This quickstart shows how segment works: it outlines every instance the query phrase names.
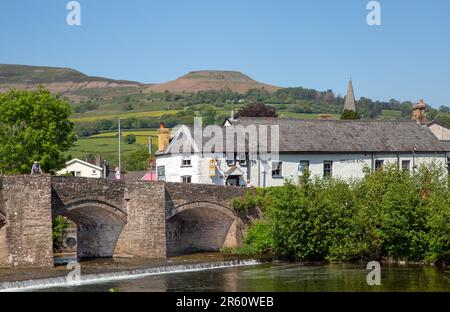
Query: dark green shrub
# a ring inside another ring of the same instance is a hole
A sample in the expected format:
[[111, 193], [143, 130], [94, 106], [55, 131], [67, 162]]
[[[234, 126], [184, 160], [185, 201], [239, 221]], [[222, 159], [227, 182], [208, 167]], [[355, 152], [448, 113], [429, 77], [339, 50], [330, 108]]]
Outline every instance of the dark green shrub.
[[311, 181], [307, 174], [302, 177], [299, 186], [288, 183], [284, 186], [257, 190], [256, 194], [247, 193], [241, 200], [237, 199], [233, 202], [235, 209], [244, 210], [258, 208], [264, 212], [264, 219], [250, 227], [245, 240], [246, 245], [251, 247], [258, 253], [271, 252], [293, 258], [308, 260], [335, 260], [377, 259], [388, 258], [415, 261], [423, 260], [436, 261], [450, 261], [450, 211], [448, 178], [443, 169], [432, 164], [420, 167], [410, 174], [402, 171], [395, 165], [388, 165], [374, 172], [366, 171], [365, 179], [349, 182], [332, 179]]

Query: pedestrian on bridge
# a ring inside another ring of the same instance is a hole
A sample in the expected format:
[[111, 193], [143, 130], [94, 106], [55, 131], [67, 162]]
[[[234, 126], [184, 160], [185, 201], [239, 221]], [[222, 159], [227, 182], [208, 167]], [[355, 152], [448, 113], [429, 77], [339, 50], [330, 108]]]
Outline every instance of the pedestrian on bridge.
[[31, 174], [41, 174], [43, 173], [42, 170], [38, 161], [35, 161], [33, 165], [31, 170]]

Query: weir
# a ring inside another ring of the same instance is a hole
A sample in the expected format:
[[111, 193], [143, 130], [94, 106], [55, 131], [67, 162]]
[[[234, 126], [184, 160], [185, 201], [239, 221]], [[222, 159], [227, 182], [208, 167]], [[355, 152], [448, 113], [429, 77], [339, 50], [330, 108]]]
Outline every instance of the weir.
[[77, 225], [77, 258], [137, 257], [148, 258], [165, 258], [169, 256], [201, 251], [216, 251], [223, 247], [233, 247], [239, 245], [242, 240], [243, 222], [230, 206], [232, 198], [242, 196], [246, 190], [239, 187], [173, 183], [133, 181], [129, 182], [110, 180], [67, 177], [54, 177], [47, 175], [23, 175], [21, 176], [0, 176], [0, 268], [31, 267], [52, 267], [54, 263], [53, 257], [52, 220], [58, 216], [65, 216]]
[[[83, 274], [77, 284], [80, 285], [96, 283], [102, 283], [112, 281], [141, 278], [149, 276], [165, 274], [185, 273], [190, 272], [209, 270], [234, 267], [258, 265], [266, 262], [258, 259], [237, 259], [235, 260], [230, 260], [201, 263], [178, 264], [168, 265], [164, 265], [146, 268], [115, 272], [108, 273], [88, 274]], [[41, 289], [55, 287], [62, 287], [73, 286], [68, 281], [66, 276], [41, 279], [0, 283], [0, 292], [16, 291], [35, 289]]]

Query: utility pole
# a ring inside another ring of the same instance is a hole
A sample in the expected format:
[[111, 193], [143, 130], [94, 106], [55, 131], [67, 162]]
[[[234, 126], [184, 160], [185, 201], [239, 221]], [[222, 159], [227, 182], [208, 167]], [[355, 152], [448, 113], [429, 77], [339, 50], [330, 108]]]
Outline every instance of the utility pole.
[[149, 157], [148, 160], [149, 158], [148, 165], [150, 174], [151, 173], [153, 168], [152, 167], [152, 159], [153, 161], [152, 152], [152, 137], [150, 136], [149, 135], [148, 140]]
[[149, 151], [149, 155], [152, 155], [152, 138], [150, 135], [148, 138], [148, 145]]
[[118, 167], [119, 169], [120, 179], [122, 179], [122, 174], [121, 157], [121, 120], [123, 119], [119, 118], [118, 121], [118, 160], [119, 164]]

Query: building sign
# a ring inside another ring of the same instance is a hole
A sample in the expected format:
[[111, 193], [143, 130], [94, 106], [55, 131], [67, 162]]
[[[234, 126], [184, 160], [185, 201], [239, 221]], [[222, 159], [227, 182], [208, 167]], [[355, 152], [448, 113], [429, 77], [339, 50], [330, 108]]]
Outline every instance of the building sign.
[[364, 163], [364, 159], [342, 159], [338, 162], [343, 163], [349, 164], [352, 163]]
[[214, 177], [216, 174], [217, 161], [213, 159], [212, 159], [209, 164], [209, 175], [210, 177]]

